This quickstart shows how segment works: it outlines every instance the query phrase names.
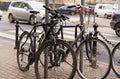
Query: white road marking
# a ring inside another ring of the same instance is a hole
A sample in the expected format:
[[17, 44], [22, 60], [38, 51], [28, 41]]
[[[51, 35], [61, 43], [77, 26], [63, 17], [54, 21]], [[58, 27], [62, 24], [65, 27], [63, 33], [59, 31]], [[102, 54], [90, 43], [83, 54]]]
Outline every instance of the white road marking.
[[[71, 29], [64, 29], [63, 32], [64, 33], [64, 38], [65, 40], [70, 40], [71, 41], [71, 40], [75, 40], [74, 34], [75, 34], [75, 30], [74, 29], [71, 30]], [[9, 39], [15, 40], [15, 30], [9, 30], [8, 33], [0, 32], [0, 35], [1, 37], [4, 37]], [[114, 40], [114, 39], [108, 39], [107, 37], [111, 36], [111, 37], [114, 36], [113, 34], [108, 34], [108, 33], [102, 33], [107, 38], [107, 40], [111, 41], [111, 42], [120, 42], [120, 41], [117, 40]], [[41, 30], [37, 30], [38, 32], [41, 32]], [[22, 31], [19, 32], [21, 35]], [[79, 34], [79, 30], [78, 30], [78, 34]], [[98, 38], [102, 39], [101, 37]], [[29, 29], [27, 31], [30, 31]], [[61, 37], [61, 35], [58, 36]], [[8, 34], [8, 33], [10, 33]], [[12, 34], [11, 34], [12, 33]]]

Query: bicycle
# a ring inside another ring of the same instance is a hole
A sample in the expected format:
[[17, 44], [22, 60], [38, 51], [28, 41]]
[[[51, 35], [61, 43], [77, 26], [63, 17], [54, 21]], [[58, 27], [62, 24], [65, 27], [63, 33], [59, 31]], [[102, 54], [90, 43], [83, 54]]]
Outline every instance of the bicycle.
[[[111, 69], [111, 62], [112, 64], [111, 60], [112, 61], [110, 50], [106, 43], [100, 39], [99, 40], [97, 35], [100, 33], [97, 29], [98, 26], [96, 24], [92, 25], [94, 26], [94, 31], [87, 34], [86, 34], [84, 26], [82, 29], [81, 27], [81, 31], [75, 39], [71, 44], [72, 48], [73, 47], [77, 49], [75, 50], [77, 55], [76, 54], [77, 58], [77, 72], [79, 76], [83, 79], [97, 79], [95, 78], [101, 79], [105, 79], [109, 73]], [[107, 60], [105, 61], [101, 60], [103, 59]], [[102, 70], [102, 73], [99, 71]], [[65, 27], [64, 25], [63, 28]], [[103, 64], [103, 68], [102, 66]]]
[[[40, 43], [41, 42], [43, 37], [44, 37], [44, 32], [42, 31], [41, 33], [37, 33], [36, 31], [38, 27], [37, 24], [36, 19], [36, 15], [40, 12], [36, 11], [30, 11], [30, 13], [32, 13], [35, 17], [35, 22], [32, 29], [29, 31], [31, 32], [25, 31], [21, 28], [23, 32], [20, 36], [19, 39], [20, 40], [16, 43], [18, 43], [16, 47], [17, 49], [17, 60], [18, 66], [21, 71], [28, 71], [29, 70], [29, 66], [32, 65], [35, 60], [35, 54], [37, 46], [37, 40], [36, 40], [41, 34], [41, 36], [38, 42]], [[20, 27], [18, 23], [18, 20], [16, 25]], [[21, 55], [21, 59], [20, 57]], [[24, 59], [23, 57], [24, 55]]]
[[95, 34], [97, 34], [97, 32], [96, 32], [92, 35], [94, 36], [88, 35], [86, 37], [80, 44], [76, 51], [78, 58], [78, 67], [77, 65], [79, 73], [83, 73], [81, 74], [83, 75], [87, 78], [84, 79], [105, 79], [109, 73], [111, 69], [111, 61], [112, 61], [110, 50], [108, 46], [107, 46], [105, 42], [99, 39], [98, 38]]
[[[79, 44], [76, 49], [77, 59], [77, 71], [79, 76], [84, 79], [105, 79], [109, 73], [111, 69], [112, 59], [109, 47], [107, 46], [105, 42], [100, 39], [98, 39], [98, 34], [102, 34], [97, 30], [98, 26], [96, 23], [93, 25], [94, 31], [92, 32], [88, 32], [90, 33], [86, 34], [85, 25], [83, 25], [83, 26], [80, 33], [79, 34], [75, 39], [71, 45], [73, 46], [76, 45], [79, 41]], [[82, 5], [81, 7], [83, 7]]]
[[116, 44], [112, 51], [112, 68], [115, 74], [120, 78], [120, 42]]
[[[23, 50], [23, 46], [27, 43], [27, 40], [29, 45], [27, 45], [29, 51], [27, 57], [28, 55], [27, 61], [27, 65], [26, 65], [23, 67], [22, 68], [20, 64], [19, 67], [22, 71], [26, 71], [28, 70], [30, 65], [34, 63], [32, 62], [36, 63], [34, 65], [36, 78], [39, 79], [44, 78], [48, 79], [47, 78], [51, 79], [55, 78], [59, 79], [60, 77], [59, 78], [60, 74], [61, 76], [65, 75], [63, 79], [73, 79], [74, 76], [76, 71], [77, 65], [75, 54], [73, 48], [65, 41], [60, 39], [59, 40], [57, 36], [58, 32], [55, 31], [55, 27], [58, 22], [58, 19], [56, 18], [60, 18], [64, 20], [68, 18], [60, 14], [55, 11], [44, 6], [49, 12], [51, 14], [50, 18], [50, 22], [48, 23], [43, 22], [43, 23], [35, 25], [37, 26], [35, 27], [42, 26], [42, 27], [45, 32], [44, 28], [48, 27], [48, 30], [44, 33], [43, 37], [42, 37], [38, 39], [42, 39], [39, 42], [38, 47], [36, 53], [34, 50], [33, 52], [34, 46], [32, 42], [35, 39], [32, 39], [32, 32], [30, 32], [26, 35], [25, 39], [26, 39], [20, 47], [20, 43], [22, 42], [19, 42], [19, 48], [17, 49], [22, 48]], [[22, 51], [22, 49], [20, 53], [19, 50], [17, 55], [22, 54], [22, 58], [25, 58], [23, 56], [24, 53], [26, 56], [26, 51]], [[50, 74], [54, 74], [50, 72], [54, 72], [54, 67], [55, 68], [58, 68], [59, 72], [55, 72], [57, 75], [52, 75]], [[65, 51], [68, 50], [69, 50], [69, 53], [66, 55]], [[23, 34], [22, 34], [20, 40], [25, 35]], [[17, 58], [19, 59], [18, 55]], [[61, 68], [62, 70], [60, 73]], [[30, 41], [28, 39], [29, 37]], [[59, 76], [57, 77], [58, 74]], [[22, 60], [24, 59], [20, 59]], [[54, 77], [51, 77], [52, 76]]]

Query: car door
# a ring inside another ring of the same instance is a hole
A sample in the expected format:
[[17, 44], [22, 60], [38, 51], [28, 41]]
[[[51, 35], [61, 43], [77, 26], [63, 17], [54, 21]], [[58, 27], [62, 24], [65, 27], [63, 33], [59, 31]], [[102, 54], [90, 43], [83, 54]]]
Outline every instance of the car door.
[[102, 7], [101, 16], [103, 16], [104, 17], [107, 10], [106, 11], [106, 6], [104, 6]]
[[97, 13], [98, 15], [102, 16], [103, 12], [103, 5], [99, 5]]
[[30, 8], [28, 4], [24, 2], [23, 1], [20, 7], [19, 18], [22, 20], [29, 20], [29, 16], [30, 16], [29, 10]]
[[20, 11], [18, 10], [20, 10], [21, 2], [16, 2], [12, 4], [9, 10], [10, 10], [10, 13], [12, 13], [13, 17], [17, 19], [19, 19], [19, 15]]

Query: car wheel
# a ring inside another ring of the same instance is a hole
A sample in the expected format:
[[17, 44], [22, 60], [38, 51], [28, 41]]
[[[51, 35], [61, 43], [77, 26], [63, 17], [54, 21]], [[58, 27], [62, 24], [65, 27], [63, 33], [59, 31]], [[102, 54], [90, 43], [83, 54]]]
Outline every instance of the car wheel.
[[35, 22], [35, 16], [32, 15], [29, 20], [29, 22], [32, 26]]
[[115, 26], [115, 31], [116, 35], [120, 37], [120, 23]]
[[10, 23], [13, 23], [14, 22], [14, 18], [12, 14], [9, 14], [8, 18]]
[[95, 16], [98, 17], [98, 15], [99, 14], [95, 13]]
[[108, 19], [108, 15], [106, 14], [105, 13], [104, 18]]

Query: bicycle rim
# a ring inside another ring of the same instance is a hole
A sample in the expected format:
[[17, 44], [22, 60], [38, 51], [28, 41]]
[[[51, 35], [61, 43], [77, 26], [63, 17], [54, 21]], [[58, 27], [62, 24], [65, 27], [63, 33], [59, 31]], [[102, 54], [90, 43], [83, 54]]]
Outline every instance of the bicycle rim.
[[[110, 51], [107, 45], [102, 41], [98, 39], [93, 39], [95, 38], [87, 40], [88, 49], [86, 51], [86, 47], [85, 44], [86, 46], [86, 41], [83, 41], [78, 48], [76, 52], [77, 54], [77, 59], [78, 63], [77, 64], [78, 74], [85, 79], [105, 79], [109, 73], [111, 68], [111, 60], [112, 62], [111, 57]], [[89, 53], [87, 56], [86, 52]], [[96, 43], [96, 46], [93, 45]], [[87, 57], [89, 54], [89, 58]], [[91, 47], [90, 45], [91, 42]], [[94, 52], [95, 54], [92, 53]]]
[[112, 68], [115, 73], [119, 78], [120, 76], [120, 43], [118, 43], [114, 48], [112, 52]]
[[25, 67], [27, 67], [30, 60], [30, 57], [32, 57], [32, 54], [29, 53], [32, 52], [32, 43], [31, 45], [32, 41], [31, 37], [28, 36], [29, 33], [25, 31], [26, 32], [23, 32], [20, 38], [17, 51], [17, 62], [20, 70], [22, 71], [26, 71], [29, 70]]
[[[76, 61], [76, 57], [75, 57], [73, 49], [66, 43], [62, 41], [58, 40], [56, 41], [56, 45], [54, 48], [54, 44], [50, 42], [50, 41], [44, 44], [43, 45], [43, 46], [38, 49], [40, 49], [37, 54], [37, 57], [35, 63], [35, 72], [37, 79], [45, 79], [43, 78], [48, 79], [73, 79], [74, 75], [75, 75], [77, 63]], [[54, 50], [53, 50], [56, 46], [56, 52], [59, 53], [59, 50], [63, 50], [60, 52], [65, 53], [66, 50], [69, 50], [69, 54], [67, 54], [67, 57], [63, 60], [62, 61], [62, 56], [60, 55], [59, 57], [58, 55], [59, 61], [60, 64], [58, 66], [54, 66], [53, 63], [55, 62], [54, 57]], [[63, 48], [64, 45], [64, 50]]]

